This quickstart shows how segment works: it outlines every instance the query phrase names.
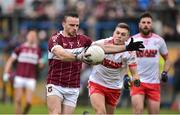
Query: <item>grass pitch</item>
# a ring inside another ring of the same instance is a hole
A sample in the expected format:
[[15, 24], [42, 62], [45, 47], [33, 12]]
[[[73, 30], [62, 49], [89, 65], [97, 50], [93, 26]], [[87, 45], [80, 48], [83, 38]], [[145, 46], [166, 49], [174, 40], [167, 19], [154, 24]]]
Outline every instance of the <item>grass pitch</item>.
[[[30, 111], [30, 114], [46, 114], [48, 113], [46, 105], [33, 105]], [[14, 106], [11, 104], [4, 104], [0, 103], [0, 114], [14, 114]], [[91, 114], [95, 114], [94, 113], [93, 109], [89, 106], [77, 106], [76, 111], [75, 109], [75, 114], [81, 114], [85, 111], [87, 111]], [[131, 108], [122, 108], [118, 107], [115, 113], [116, 114], [132, 114], [132, 112]], [[161, 109], [160, 113], [163, 114], [180, 114], [180, 112], [171, 110], [169, 109]], [[147, 111], [144, 112], [147, 113]]]

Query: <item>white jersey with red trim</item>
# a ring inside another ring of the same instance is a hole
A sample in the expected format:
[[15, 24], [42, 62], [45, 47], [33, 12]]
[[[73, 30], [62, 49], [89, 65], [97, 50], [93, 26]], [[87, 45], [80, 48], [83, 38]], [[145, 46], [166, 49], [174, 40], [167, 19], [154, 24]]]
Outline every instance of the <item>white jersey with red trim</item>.
[[145, 48], [142, 52], [136, 51], [137, 59], [137, 65], [138, 73], [140, 77], [141, 82], [148, 83], [160, 83], [160, 79], [159, 77], [160, 73], [159, 68], [159, 63], [160, 55], [166, 55], [168, 54], [168, 50], [165, 42], [163, 38], [156, 34], [152, 33], [151, 36], [150, 36], [146, 38], [140, 35], [142, 34], [139, 33], [133, 36], [133, 37], [135, 41], [143, 41]]
[[[122, 52], [124, 53], [107, 54], [106, 53], [105, 58], [101, 64], [93, 66], [93, 69], [91, 74], [88, 80], [93, 82], [109, 88], [116, 89], [121, 89], [123, 85], [123, 78], [126, 73], [127, 69], [127, 66], [136, 66], [136, 56], [135, 52]], [[113, 38], [111, 37], [109, 38], [103, 39], [95, 42], [93, 43], [104, 44], [113, 44]]]

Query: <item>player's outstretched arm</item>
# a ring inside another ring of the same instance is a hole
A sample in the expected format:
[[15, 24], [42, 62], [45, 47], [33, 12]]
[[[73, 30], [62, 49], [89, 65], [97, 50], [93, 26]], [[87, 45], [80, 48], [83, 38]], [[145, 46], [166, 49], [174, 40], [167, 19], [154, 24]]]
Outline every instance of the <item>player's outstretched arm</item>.
[[81, 61], [87, 63], [87, 64], [91, 62], [90, 58], [89, 60], [88, 57], [89, 56], [91, 55], [89, 54], [87, 54], [85, 53], [86, 49], [85, 47], [81, 52], [75, 54], [64, 49], [62, 46], [58, 45], [58, 47], [54, 47], [52, 51], [57, 57], [57, 59], [64, 61]]
[[54, 47], [52, 51], [52, 53], [54, 53], [57, 59], [64, 61], [75, 61], [76, 59], [74, 54], [70, 52], [65, 51], [65, 50], [62, 46], [58, 45]]
[[142, 41], [140, 41], [134, 42], [133, 38], [131, 38], [131, 40], [129, 44], [125, 45], [120, 45], [106, 44], [97, 44], [97, 43], [93, 45], [98, 45], [102, 47], [104, 49], [105, 53], [108, 53], [106, 54], [111, 53], [117, 53], [127, 51], [141, 51], [141, 48], [145, 48]]

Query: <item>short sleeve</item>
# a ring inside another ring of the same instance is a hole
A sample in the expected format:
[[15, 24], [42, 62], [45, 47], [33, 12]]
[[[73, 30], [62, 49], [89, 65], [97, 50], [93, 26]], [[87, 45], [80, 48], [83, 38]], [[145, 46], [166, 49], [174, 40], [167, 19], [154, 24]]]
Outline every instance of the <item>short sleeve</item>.
[[58, 34], [53, 35], [49, 40], [48, 43], [48, 50], [51, 52], [55, 46], [61, 45], [58, 43], [58, 39], [56, 38], [58, 38]]
[[165, 42], [164, 39], [161, 39], [160, 42], [160, 46], [159, 50], [162, 55], [167, 55], [168, 54], [168, 50]]
[[135, 51], [127, 51], [129, 52], [125, 52], [125, 56], [127, 60], [127, 64], [129, 67], [132, 66], [136, 66], [137, 64], [137, 57]]
[[19, 55], [21, 50], [21, 46], [17, 46], [19, 47], [16, 47], [11, 56], [12, 57], [16, 59]]

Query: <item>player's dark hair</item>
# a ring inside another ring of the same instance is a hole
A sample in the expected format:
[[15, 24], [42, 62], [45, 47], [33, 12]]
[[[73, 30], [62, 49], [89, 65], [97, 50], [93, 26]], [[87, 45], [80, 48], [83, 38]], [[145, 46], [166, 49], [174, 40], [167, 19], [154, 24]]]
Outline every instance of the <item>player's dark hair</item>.
[[63, 17], [63, 21], [65, 21], [67, 17], [72, 17], [79, 18], [79, 17], [78, 13], [74, 12], [68, 12], [66, 13], [65, 13]]
[[130, 30], [130, 29], [128, 25], [129, 24], [124, 23], [120, 23], [115, 27], [118, 28], [116, 27], [123, 28], [124, 28], [128, 30], [129, 32]]
[[27, 32], [33, 31], [37, 32], [37, 29], [35, 28], [31, 28], [27, 30], [29, 31]]
[[148, 12], [144, 12], [140, 17], [139, 21], [140, 20], [143, 18], [147, 18], [145, 17], [153, 19], [152, 15]]

